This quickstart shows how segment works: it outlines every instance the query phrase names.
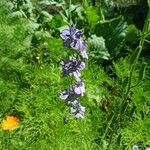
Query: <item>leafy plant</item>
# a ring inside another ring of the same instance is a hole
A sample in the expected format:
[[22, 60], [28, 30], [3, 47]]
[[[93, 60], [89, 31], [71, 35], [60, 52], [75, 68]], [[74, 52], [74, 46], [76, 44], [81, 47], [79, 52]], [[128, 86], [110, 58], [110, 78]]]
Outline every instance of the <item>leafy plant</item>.
[[105, 43], [109, 53], [112, 58], [114, 58], [119, 52], [120, 48], [123, 44], [126, 34], [127, 28], [127, 26], [123, 18], [122, 17], [118, 17], [116, 18], [115, 18], [111, 20], [106, 21], [97, 23], [95, 26], [95, 27], [94, 31], [97, 36], [101, 36], [105, 39]]
[[110, 56], [106, 47], [104, 38], [102, 37], [97, 37], [96, 35], [92, 35], [91, 38], [88, 39], [88, 49], [90, 52], [91, 57], [95, 60], [98, 60], [103, 59], [107, 60], [111, 57]]

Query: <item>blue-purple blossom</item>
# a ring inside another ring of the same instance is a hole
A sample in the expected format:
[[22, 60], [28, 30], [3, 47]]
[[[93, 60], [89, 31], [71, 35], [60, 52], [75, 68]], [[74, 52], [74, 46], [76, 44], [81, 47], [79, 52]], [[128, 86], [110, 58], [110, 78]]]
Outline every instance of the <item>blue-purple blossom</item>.
[[73, 106], [77, 106], [79, 104], [78, 100], [75, 99], [72, 103]]
[[77, 84], [73, 86], [72, 86], [68, 89], [67, 89], [60, 94], [60, 98], [63, 100], [70, 101], [72, 101], [77, 97], [83, 96], [85, 92], [85, 89], [83, 81], [79, 81], [78, 83], [77, 81]]
[[80, 39], [80, 38], [83, 34], [83, 32], [79, 30], [76, 29], [75, 26], [72, 25], [68, 28], [70, 29], [64, 29], [61, 33], [60, 35], [63, 40], [72, 39]]
[[[132, 150], [141, 150], [138, 145], [133, 145]], [[144, 150], [150, 150], [150, 147], [148, 147]]]
[[85, 107], [83, 107], [80, 103], [76, 103], [73, 107], [70, 108], [70, 113], [75, 115], [75, 118], [84, 118]]
[[72, 107], [71, 107], [69, 111], [71, 112], [69, 113], [75, 113], [76, 111], [76, 109]]
[[84, 82], [82, 81], [81, 81], [77, 82], [77, 83], [74, 87], [73, 85], [74, 90], [77, 95], [84, 96], [85, 90]]
[[60, 98], [63, 100], [70, 101], [74, 100], [74, 98], [78, 96], [74, 91], [73, 87], [69, 87], [71, 88], [67, 89], [61, 93], [60, 94]]
[[62, 61], [61, 64], [63, 69], [63, 73], [65, 76], [68, 75], [73, 75], [76, 79], [78, 81], [82, 80], [80, 79], [80, 75], [81, 77], [80, 71], [84, 69], [85, 67], [85, 63], [82, 61], [78, 61], [74, 58], [71, 60]]
[[86, 47], [86, 42], [81, 40], [82, 39], [80, 39], [83, 34], [83, 32], [77, 29], [72, 25], [69, 29], [65, 29], [62, 31], [60, 35], [61, 37], [64, 41], [64, 46], [68, 47], [70, 46], [74, 49], [78, 51], [81, 55], [82, 57], [88, 59], [88, 56], [85, 49]]
[[68, 119], [65, 115], [64, 120], [64, 124], [67, 124], [68, 123]]
[[[76, 84], [71, 86], [67, 89], [63, 91], [60, 95], [60, 97], [61, 99], [66, 101], [66, 102], [70, 107], [70, 113], [74, 115], [76, 119], [77, 118], [84, 118], [85, 107], [81, 106], [81, 105], [77, 99], [79, 97], [84, 95], [85, 91], [85, 89], [83, 81], [80, 79], [81, 75], [80, 71], [84, 69], [85, 68], [85, 64], [84, 62], [80, 60], [76, 60], [75, 58], [71, 58], [73, 59], [62, 61], [61, 64], [63, 69], [63, 73], [65, 76], [69, 75], [73, 75], [75, 78], [77, 82]], [[75, 28], [73, 25], [69, 27], [69, 29], [64, 29], [61, 33], [60, 35], [61, 37], [64, 41], [64, 46], [73, 48], [74, 49], [81, 54], [82, 57], [88, 59], [88, 56], [85, 49], [86, 49], [86, 42], [80, 39], [83, 34], [83, 32]], [[66, 122], [66, 117], [64, 120], [65, 124]]]
[[137, 145], [133, 145], [132, 150], [140, 150], [138, 146]]
[[70, 101], [68, 99], [67, 103], [68, 105], [75, 106], [80, 103], [78, 101], [77, 99], [72, 99], [74, 100]]
[[75, 26], [74, 27], [73, 25], [68, 28], [70, 29], [64, 29], [61, 33], [60, 35], [61, 37], [64, 41], [64, 45], [66, 46], [70, 46], [71, 43], [76, 39], [80, 39], [80, 38], [83, 34], [83, 32], [76, 29]]
[[86, 42], [84, 41], [79, 40], [81, 39], [74, 39], [72, 43], [70, 45], [72, 48], [78, 51], [79, 51], [79, 52], [83, 58], [89, 59], [88, 58], [88, 56], [85, 49], [86, 47]]

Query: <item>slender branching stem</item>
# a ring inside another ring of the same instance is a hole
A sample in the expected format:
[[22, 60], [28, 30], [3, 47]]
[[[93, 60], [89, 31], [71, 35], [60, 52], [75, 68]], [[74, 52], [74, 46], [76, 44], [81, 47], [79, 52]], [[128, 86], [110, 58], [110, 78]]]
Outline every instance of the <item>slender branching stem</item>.
[[[109, 121], [109, 123], [108, 123], [106, 128], [105, 129], [104, 133], [101, 139], [100, 144], [102, 144], [103, 140], [105, 140], [107, 136], [109, 128], [111, 127], [112, 123], [117, 122], [118, 125], [120, 120], [121, 121], [125, 112], [126, 112], [128, 105], [129, 104], [128, 99], [130, 92], [130, 91], [132, 87], [132, 82], [133, 72], [137, 63], [143, 48], [145, 40], [146, 40], [147, 34], [148, 32], [149, 34], [149, 28], [148, 30], [150, 23], [150, 8], [148, 14], [148, 15], [142, 32], [140, 42], [138, 47], [136, 48], [134, 57], [133, 56], [132, 65], [131, 63], [129, 71], [128, 80], [127, 88], [125, 92], [124, 94], [123, 92], [123, 97], [120, 108], [120, 113], [117, 113], [115, 112]], [[119, 124], [117, 129], [116, 125], [114, 128], [113, 126], [111, 137], [112, 137], [116, 130], [117, 131], [119, 127]], [[110, 139], [109, 146], [107, 147], [110, 147], [111, 141]]]

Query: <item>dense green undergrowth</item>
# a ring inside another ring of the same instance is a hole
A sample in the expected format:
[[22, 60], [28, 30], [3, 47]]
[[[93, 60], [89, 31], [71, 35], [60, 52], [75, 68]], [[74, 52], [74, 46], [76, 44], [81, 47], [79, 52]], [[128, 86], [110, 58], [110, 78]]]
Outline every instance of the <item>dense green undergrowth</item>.
[[[71, 15], [77, 19], [72, 21], [80, 28], [84, 29], [85, 33], [85, 38], [88, 42], [88, 47], [89, 59], [86, 65], [87, 66], [83, 73], [86, 86], [86, 95], [81, 99], [81, 103], [86, 107], [86, 112], [83, 120], [76, 120], [70, 114], [67, 106], [59, 97], [59, 93], [69, 85], [72, 79], [67, 79], [62, 76], [60, 65], [60, 61], [64, 58], [68, 57], [69, 50], [65, 50], [62, 41], [59, 36], [60, 30], [67, 25], [64, 15], [55, 14], [51, 20], [51, 14], [47, 14], [39, 9], [31, 11], [31, 15], [28, 14], [12, 16], [14, 9], [8, 9], [8, 3], [2, 0], [0, 6], [5, 6], [0, 8], [0, 122], [6, 115], [16, 115], [20, 120], [20, 127], [15, 131], [11, 132], [3, 131], [0, 127], [0, 150], [33, 150], [37, 149], [42, 150], [105, 150], [109, 149], [114, 150], [130, 150], [132, 146], [136, 144], [144, 148], [150, 146], [150, 82], [149, 78], [150, 70], [150, 62], [143, 53], [135, 67], [132, 76], [132, 86], [138, 83], [141, 64], [145, 61], [147, 65], [144, 77], [138, 86], [131, 88], [130, 92], [127, 96], [127, 102], [126, 109], [121, 110], [123, 98], [126, 87], [126, 80], [128, 76], [130, 66], [129, 61], [132, 53], [139, 43], [140, 39], [141, 31], [136, 28], [135, 24], [130, 25], [125, 21], [123, 16], [120, 16], [104, 20], [103, 15], [105, 15], [104, 6], [102, 10], [104, 14], [99, 14], [98, 10], [84, 4], [84, 13], [81, 12], [82, 8], [73, 5]], [[65, 124], [63, 118], [68, 117], [68, 123]], [[34, 0], [33, 7], [40, 7]], [[143, 49], [147, 50], [148, 42]], [[98, 22], [99, 18], [102, 21]]]

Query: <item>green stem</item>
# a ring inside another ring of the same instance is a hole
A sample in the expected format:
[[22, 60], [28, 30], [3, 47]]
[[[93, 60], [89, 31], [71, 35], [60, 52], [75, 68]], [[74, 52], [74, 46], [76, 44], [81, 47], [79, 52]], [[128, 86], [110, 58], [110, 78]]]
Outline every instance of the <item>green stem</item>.
[[131, 73], [134, 69], [134, 65], [135, 66], [138, 60], [143, 48], [146, 36], [147, 36], [147, 32], [150, 32], [148, 30], [150, 22], [150, 8], [149, 10], [145, 24], [143, 29], [141, 39], [139, 45], [136, 49], [135, 51], [138, 51], [136, 56], [133, 62], [133, 64], [131, 64], [130, 71]]
[[132, 87], [131, 85], [132, 83], [132, 76], [135, 66], [136, 65], [138, 60], [143, 48], [145, 40], [145, 36], [148, 31], [148, 29], [150, 21], [149, 22], [150, 14], [150, 8], [148, 14], [148, 15], [143, 29], [141, 39], [139, 45], [136, 49], [137, 52], [135, 58], [133, 62], [133, 64], [131, 64], [129, 72], [129, 81], [128, 81], [126, 93], [124, 95], [124, 99], [122, 100], [120, 112], [120, 117], [121, 119], [126, 110], [128, 106], [128, 100], [127, 102], [128, 96]]
[[72, 0], [70, 0], [69, 3], [68, 16], [68, 21], [70, 25], [72, 24], [71, 17], [71, 8]]
[[134, 59], [133, 64], [131, 64], [129, 72], [129, 78], [127, 90], [125, 94], [124, 100], [126, 100], [129, 94], [131, 88], [132, 74], [134, 70], [135, 66], [136, 65], [138, 60], [143, 48], [147, 32], [148, 32], [148, 30], [150, 22], [150, 8], [148, 14], [148, 15], [143, 29], [141, 39], [138, 47], [136, 48], [137, 54]]
[[112, 123], [116, 115], [116, 113], [113, 113], [113, 114], [110, 119], [110, 120], [107, 125], [103, 135], [100, 141], [100, 146], [106, 137], [109, 130], [110, 126]]
[[[121, 103], [121, 106], [120, 113], [114, 113], [111, 119], [107, 125], [107, 126], [103, 135], [100, 143], [106, 138], [108, 131], [108, 130], [113, 122], [115, 122], [112, 120], [116, 120], [117, 122], [121, 120], [123, 116], [127, 109], [128, 105], [128, 101], [127, 101], [129, 93], [130, 93], [132, 81], [132, 77], [135, 66], [136, 65], [143, 48], [145, 40], [147, 33], [148, 31], [149, 33], [148, 29], [150, 22], [150, 8], [148, 14], [148, 15], [143, 29], [141, 39], [139, 45], [136, 49], [135, 51], [136, 53], [134, 54], [136, 54], [133, 60], [133, 62], [130, 67], [129, 74], [129, 78], [127, 86], [127, 90], [126, 91], [124, 95], [123, 93], [123, 99]], [[112, 136], [119, 127], [115, 127], [112, 129], [114, 129], [111, 135]], [[110, 145], [111, 143], [111, 139], [109, 143]], [[116, 114], [118, 115], [115, 115]]]

